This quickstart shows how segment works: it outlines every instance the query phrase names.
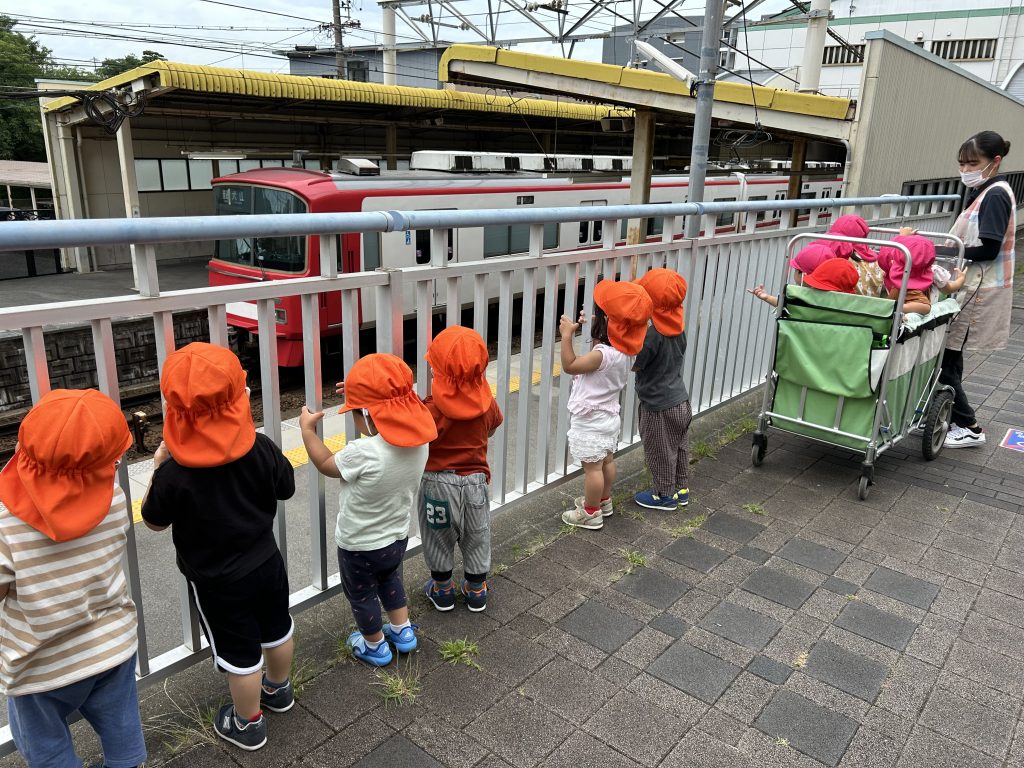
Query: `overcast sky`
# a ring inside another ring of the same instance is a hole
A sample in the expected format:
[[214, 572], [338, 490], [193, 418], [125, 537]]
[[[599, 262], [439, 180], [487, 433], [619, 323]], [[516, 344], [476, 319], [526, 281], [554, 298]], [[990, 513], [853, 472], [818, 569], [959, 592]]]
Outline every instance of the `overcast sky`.
[[[113, 0], [40, 0], [29, 5], [0, 0], [0, 12], [18, 20], [17, 30], [34, 36], [51, 49], [57, 62], [84, 67], [102, 59], [155, 50], [174, 61], [286, 73], [288, 62], [271, 51], [301, 45], [333, 46], [332, 32], [318, 27], [331, 21], [331, 0], [223, 0], [230, 4], [260, 10], [251, 10], [200, 0], [180, 0], [168, 3], [142, 3]], [[376, 0], [351, 0], [351, 18], [362, 26], [348, 30], [345, 36], [346, 47], [380, 43], [381, 18]], [[542, 32], [505, 2], [499, 35], [506, 38], [541, 36]], [[485, 0], [459, 0], [457, 7], [473, 22], [482, 24]], [[599, 40], [578, 44], [574, 58], [599, 60], [601, 47]], [[787, 0], [767, 0], [751, 14], [755, 16], [788, 7]], [[681, 13], [696, 15], [703, 13], [704, 0], [684, 0]], [[412, 42], [419, 39], [401, 19], [398, 25], [398, 42]], [[559, 55], [557, 46], [542, 43], [525, 46], [528, 50]], [[539, 12], [535, 15], [550, 28], [557, 27], [556, 13]], [[617, 10], [628, 17], [632, 12], [632, 2], [618, 2]], [[588, 30], [607, 29], [613, 21], [607, 16]], [[450, 40], [466, 39], [459, 30], [444, 28]], [[426, 12], [426, 6], [409, 8], [410, 16]], [[649, 17], [657, 6], [651, 1], [642, 16]], [[172, 44], [187, 41], [205, 48]], [[446, 23], [456, 21], [449, 15], [444, 16]], [[521, 8], [526, 0], [513, 0]], [[572, 0], [575, 9], [583, 0]]]

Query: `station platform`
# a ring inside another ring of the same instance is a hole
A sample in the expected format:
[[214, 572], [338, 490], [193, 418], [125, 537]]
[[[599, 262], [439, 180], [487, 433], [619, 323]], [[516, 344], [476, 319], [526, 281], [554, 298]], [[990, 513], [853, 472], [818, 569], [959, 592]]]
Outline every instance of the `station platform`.
[[[0, 281], [0, 308], [135, 294], [133, 273], [131, 269], [101, 271], [82, 274], [73, 272], [12, 279]], [[159, 265], [158, 270], [159, 283], [161, 291], [184, 290], [208, 286], [206, 260]]]

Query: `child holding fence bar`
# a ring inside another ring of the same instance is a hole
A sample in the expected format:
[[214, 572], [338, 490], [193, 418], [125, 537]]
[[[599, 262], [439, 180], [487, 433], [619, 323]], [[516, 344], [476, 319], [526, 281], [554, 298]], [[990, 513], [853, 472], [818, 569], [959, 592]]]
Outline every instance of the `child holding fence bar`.
[[644, 449], [645, 460], [652, 475], [653, 488], [634, 495], [634, 502], [648, 509], [671, 511], [688, 504], [688, 430], [692, 417], [689, 395], [683, 379], [683, 365], [686, 348], [683, 302], [687, 291], [686, 280], [674, 270], [652, 269], [636, 282], [651, 296], [653, 307], [652, 323], [647, 329], [643, 347], [634, 362], [633, 370], [636, 374], [636, 390], [640, 402], [639, 430]]
[[[428, 456], [428, 444], [438, 436], [432, 417], [414, 391], [411, 370], [398, 356], [376, 353], [364, 356], [352, 366], [344, 383], [337, 388], [346, 399], [339, 412], [353, 411], [357, 431], [366, 436], [352, 441], [334, 455], [314, 430], [325, 413], [311, 412], [304, 405], [299, 420], [303, 441], [311, 462], [323, 475], [341, 480], [340, 506], [335, 536], [343, 590], [350, 604], [358, 629], [346, 641], [355, 658], [375, 667], [387, 666], [393, 658], [389, 643], [399, 652], [408, 653], [416, 649], [418, 642], [408, 614], [407, 597], [401, 574], [416, 493]], [[381, 606], [388, 613], [389, 623], [382, 623]]]
[[137, 642], [136, 609], [128, 594], [122, 564], [131, 517], [123, 491], [114, 483], [116, 468], [132, 441], [123, 413], [110, 398], [94, 390], [57, 390], [44, 395], [22, 420], [16, 452], [0, 474], [0, 693], [6, 696], [12, 738], [30, 768], [79, 765], [67, 721], [76, 710], [98, 732], [106, 767], [123, 768], [140, 765], [146, 760], [135, 677]]
[[642, 348], [647, 325], [652, 313], [651, 299], [643, 288], [633, 283], [602, 280], [594, 289], [595, 313], [591, 322], [592, 350], [578, 357], [573, 348], [573, 335], [582, 325], [584, 318], [581, 312], [580, 322], [574, 323], [564, 314], [560, 319], [562, 372], [573, 375], [572, 390], [569, 399], [570, 425], [567, 436], [570, 454], [582, 465], [584, 472], [584, 496], [576, 498], [575, 508], [562, 513], [562, 522], [573, 526], [595, 530], [603, 528], [603, 518], [613, 515], [611, 495], [615, 476], [614, 451], [618, 444], [621, 425], [619, 396], [626, 383], [632, 364], [632, 359]]
[[267, 743], [267, 724], [262, 709], [284, 713], [295, 704], [290, 676], [293, 648], [287, 570], [272, 530], [278, 501], [290, 498], [295, 489], [293, 468], [270, 437], [255, 432], [243, 370], [236, 355], [224, 347], [196, 341], [167, 356], [161, 376], [161, 389], [166, 401], [163, 441], [154, 456], [154, 474], [141, 510], [144, 521], [152, 531], [171, 527], [179, 568], [189, 583], [217, 669], [226, 673], [232, 702], [220, 708], [213, 728], [219, 737], [249, 752], [259, 749]]

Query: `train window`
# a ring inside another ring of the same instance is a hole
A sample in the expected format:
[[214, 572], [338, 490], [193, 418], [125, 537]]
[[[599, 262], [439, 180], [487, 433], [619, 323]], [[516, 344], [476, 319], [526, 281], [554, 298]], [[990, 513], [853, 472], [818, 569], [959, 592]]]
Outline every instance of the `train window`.
[[[787, 199], [787, 192], [783, 191], [781, 192], [776, 192], [774, 196], [774, 200], [783, 200]], [[771, 212], [773, 219], [777, 219], [781, 216], [781, 211], [776, 210]]]
[[[810, 216], [810, 208], [802, 208], [797, 210], [797, 216], [798, 218]], [[800, 194], [800, 199], [814, 199], [817, 197], [816, 193], [812, 191], [813, 192], [804, 192]]]
[[367, 232], [362, 234], [362, 269], [366, 271], [370, 271], [378, 269], [381, 265], [381, 233], [377, 232]]
[[603, 240], [603, 221], [593, 221], [593, 240], [596, 242]]
[[[306, 272], [306, 238], [295, 236], [218, 240], [216, 246], [216, 258], [263, 269], [297, 273]], [[221, 185], [216, 189], [215, 210], [217, 214], [276, 214], [307, 213], [307, 206], [299, 197], [286, 191], [261, 187]]]
[[590, 242], [590, 222], [580, 222], [579, 227], [579, 243], [584, 244]]
[[[768, 199], [767, 195], [760, 195], [756, 196], [748, 196], [748, 201], [753, 202], [763, 201], [767, 201]], [[764, 221], [768, 212], [768, 211], [757, 211], [756, 220], [759, 222]]]
[[431, 259], [430, 234], [430, 230], [415, 230], [415, 260], [417, 264], [429, 264]]
[[[515, 224], [513, 225], [496, 225], [484, 227], [484, 257], [489, 258], [516, 254], [529, 253], [530, 224]], [[544, 224], [543, 249], [548, 250], [558, 248], [558, 224], [554, 223]]]
[[[726, 212], [724, 213], [720, 213], [717, 218], [717, 222], [718, 226], [730, 226], [734, 224], [735, 220], [735, 212]], [[718, 198], [713, 201], [715, 202], [735, 202], [737, 198], [733, 197], [727, 197], [725, 198]]]

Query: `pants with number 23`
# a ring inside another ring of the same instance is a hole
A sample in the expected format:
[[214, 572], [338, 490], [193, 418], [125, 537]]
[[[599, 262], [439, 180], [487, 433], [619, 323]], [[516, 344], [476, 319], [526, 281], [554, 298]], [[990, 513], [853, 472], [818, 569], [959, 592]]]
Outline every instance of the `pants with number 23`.
[[485, 574], [490, 570], [491, 548], [489, 495], [486, 475], [482, 473], [460, 475], [453, 472], [425, 472], [421, 481], [418, 503], [418, 510], [422, 549], [427, 566], [433, 572], [452, 571], [454, 566], [454, 548], [457, 543], [462, 553], [464, 572], [474, 574]]

